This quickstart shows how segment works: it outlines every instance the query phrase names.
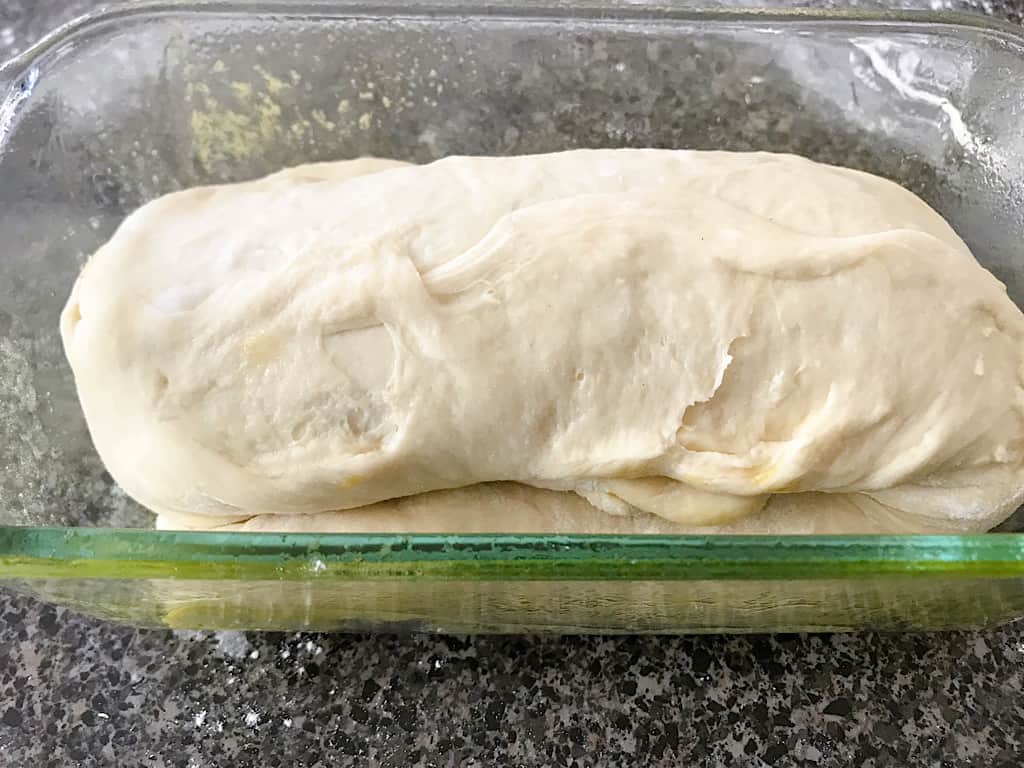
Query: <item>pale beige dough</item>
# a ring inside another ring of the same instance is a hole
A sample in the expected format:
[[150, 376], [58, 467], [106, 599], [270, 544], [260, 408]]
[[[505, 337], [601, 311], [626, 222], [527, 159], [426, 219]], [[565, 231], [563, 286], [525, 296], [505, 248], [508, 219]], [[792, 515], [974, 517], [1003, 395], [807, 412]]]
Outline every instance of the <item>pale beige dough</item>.
[[762, 511], [731, 523], [717, 526], [685, 525], [649, 513], [607, 514], [575, 493], [551, 491], [511, 482], [480, 484], [398, 498], [355, 509], [291, 515], [265, 514], [247, 518], [214, 518], [210, 516], [167, 513], [157, 516], [157, 528], [168, 530], [212, 530], [254, 532], [323, 533], [533, 533], [582, 534], [767, 534], [940, 533], [944, 528], [925, 519], [914, 520], [886, 508], [862, 494], [797, 493], [773, 496]]
[[450, 158], [421, 167], [374, 159], [305, 166], [243, 184], [189, 190], [164, 197], [133, 213], [85, 267], [61, 318], [61, 331], [94, 443], [113, 476], [134, 497], [163, 516], [161, 526], [233, 525], [253, 529], [671, 532], [984, 530], [1006, 518], [1021, 503], [1024, 486], [1024, 392], [1021, 385], [1024, 317], [941, 217], [910, 192], [877, 177], [784, 155], [654, 150], [595, 150], [510, 158]]

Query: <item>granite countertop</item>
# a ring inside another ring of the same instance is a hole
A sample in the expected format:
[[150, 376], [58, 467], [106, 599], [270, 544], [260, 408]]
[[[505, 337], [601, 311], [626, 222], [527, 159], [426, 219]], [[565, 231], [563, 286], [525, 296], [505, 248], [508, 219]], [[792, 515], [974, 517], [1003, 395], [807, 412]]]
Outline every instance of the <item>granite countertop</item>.
[[[0, 768], [28, 766], [336, 766], [625, 766], [630, 765], [1019, 766], [1024, 754], [1024, 624], [982, 632], [932, 635], [843, 635], [572, 638], [385, 636], [180, 632], [125, 629], [0, 590]], [[0, 5], [0, 59], [20, 50], [53, 25], [101, 3], [78, 0], [10, 0]], [[989, 2], [958, 4], [1020, 22], [1024, 1]]]

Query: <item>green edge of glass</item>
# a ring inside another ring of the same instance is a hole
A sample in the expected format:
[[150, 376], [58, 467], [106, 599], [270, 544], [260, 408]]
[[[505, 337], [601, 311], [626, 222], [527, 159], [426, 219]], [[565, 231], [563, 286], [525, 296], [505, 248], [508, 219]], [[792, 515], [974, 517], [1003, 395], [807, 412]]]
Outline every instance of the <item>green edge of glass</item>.
[[0, 527], [0, 578], [38, 578], [294, 580], [327, 579], [348, 580], [424, 578], [444, 580], [644, 580], [876, 578], [881, 575], [1024, 578], [1024, 535], [996, 534], [957, 536], [636, 536], [585, 535], [293, 534], [156, 531], [128, 529]]

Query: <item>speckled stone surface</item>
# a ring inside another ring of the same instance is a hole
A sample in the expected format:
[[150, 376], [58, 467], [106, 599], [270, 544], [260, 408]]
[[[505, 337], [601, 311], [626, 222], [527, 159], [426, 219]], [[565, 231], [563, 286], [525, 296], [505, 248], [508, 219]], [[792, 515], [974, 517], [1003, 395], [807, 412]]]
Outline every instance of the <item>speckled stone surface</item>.
[[[865, 635], [667, 638], [461, 638], [137, 631], [96, 621], [19, 596], [0, 592], [0, 768], [30, 766], [309, 766], [682, 766], [686, 765], [915, 766], [1018, 766], [1024, 763], [1024, 623], [987, 632], [916, 636]], [[9, 0], [0, 4], [0, 58], [17, 52], [51, 26], [99, 3]], [[1020, 22], [1024, 1], [971, 3], [969, 7]], [[926, 0], [901, 5], [951, 7]]]

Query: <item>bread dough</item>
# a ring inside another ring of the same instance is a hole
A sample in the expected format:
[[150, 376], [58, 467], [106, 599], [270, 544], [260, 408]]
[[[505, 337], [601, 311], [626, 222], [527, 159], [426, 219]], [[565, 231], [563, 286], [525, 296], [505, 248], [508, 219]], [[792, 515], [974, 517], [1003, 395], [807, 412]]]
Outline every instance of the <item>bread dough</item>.
[[[880, 178], [787, 155], [659, 150], [587, 150], [509, 158], [450, 158], [420, 167], [374, 159], [305, 166], [242, 184], [186, 190], [160, 198], [133, 213], [86, 265], [61, 316], [61, 332], [93, 440], [112, 475], [137, 501], [181, 524], [371, 526], [370, 511], [340, 512], [381, 502], [378, 527], [443, 530], [522, 530], [524, 523], [564, 531], [573, 517], [599, 525], [702, 530], [984, 530], [1007, 518], [1021, 502], [1024, 479], [1023, 315], [942, 218], [910, 192]], [[515, 481], [403, 501], [388, 500], [493, 481]], [[608, 520], [568, 491], [625, 520]]]
[[511, 482], [480, 484], [398, 498], [355, 509], [306, 514], [263, 514], [247, 518], [165, 513], [157, 517], [157, 529], [292, 533], [422, 533], [645, 534], [707, 535], [718, 534], [796, 534], [941, 533], [944, 527], [927, 520], [910, 519], [861, 494], [796, 493], [772, 496], [761, 512], [717, 527], [681, 524], [650, 513], [608, 514], [574, 493], [546, 490]]

